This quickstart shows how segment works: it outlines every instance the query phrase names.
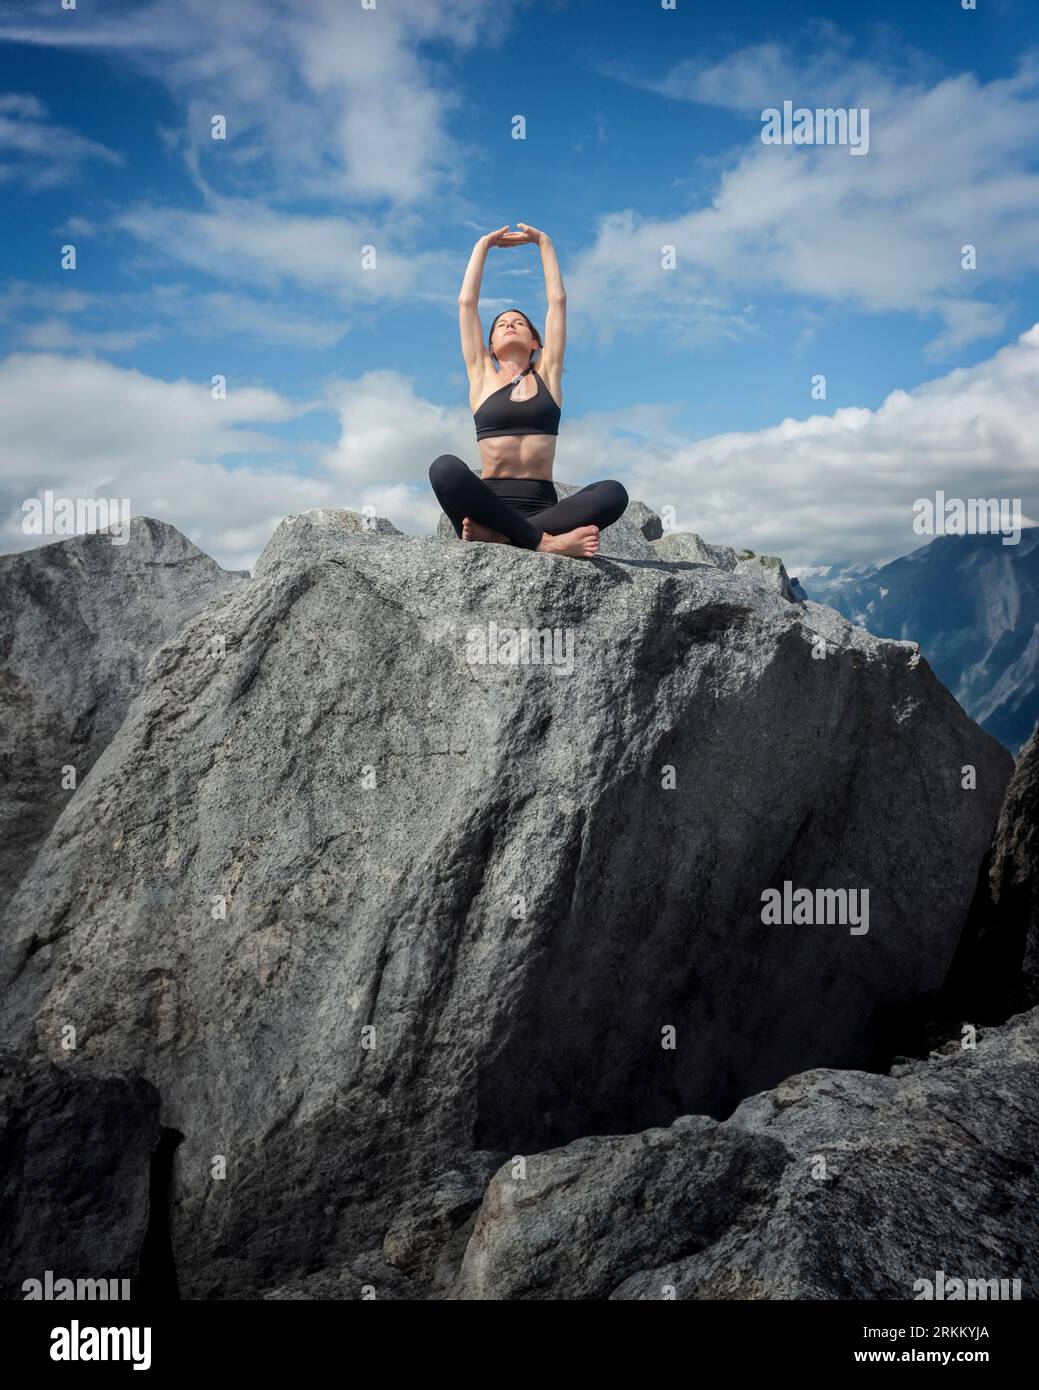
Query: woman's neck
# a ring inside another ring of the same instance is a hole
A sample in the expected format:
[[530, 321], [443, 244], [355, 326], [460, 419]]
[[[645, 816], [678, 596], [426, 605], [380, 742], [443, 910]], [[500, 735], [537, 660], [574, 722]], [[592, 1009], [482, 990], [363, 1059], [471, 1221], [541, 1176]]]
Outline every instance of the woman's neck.
[[499, 364], [500, 374], [507, 379], [512, 380], [534, 369], [530, 362], [514, 361], [507, 356], [499, 356], [498, 360]]

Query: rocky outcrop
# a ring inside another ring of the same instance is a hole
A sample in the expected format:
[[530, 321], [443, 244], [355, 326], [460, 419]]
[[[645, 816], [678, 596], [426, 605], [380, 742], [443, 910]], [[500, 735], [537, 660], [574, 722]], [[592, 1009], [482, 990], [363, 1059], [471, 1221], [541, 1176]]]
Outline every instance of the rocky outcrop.
[[983, 862], [971, 911], [941, 1001], [947, 1010], [969, 1010], [973, 1016], [994, 1022], [1039, 1003], [1039, 724], [1021, 751], [999, 815], [993, 843]]
[[672, 531], [662, 535], [654, 548], [657, 558], [672, 562], [683, 562], [709, 564], [730, 572], [735, 571], [738, 563], [737, 553], [732, 547], [708, 544], [697, 533]]
[[[184, 1297], [301, 1296], [354, 1267], [369, 1278], [380, 1260], [411, 1284], [445, 1279], [430, 1228], [459, 1235], [474, 1210], [473, 1153], [535, 1153], [585, 1137], [660, 1127], [694, 1112], [720, 1120], [742, 1099], [809, 1067], [868, 1064], [877, 1007], [939, 986], [954, 949], [1013, 761], [940, 686], [913, 643], [878, 640], [818, 604], [798, 604], [719, 566], [539, 556], [518, 549], [360, 535], [336, 518], [283, 527], [252, 581], [222, 592], [157, 649], [124, 722], [66, 808], [11, 904], [2, 955], [10, 1044], [78, 1077], [142, 1077], [159, 1092], [163, 1129], [183, 1135], [173, 1168], [169, 1223]], [[763, 920], [763, 892], [805, 888], [831, 921]], [[829, 890], [861, 895], [843, 919]], [[977, 768], [977, 789], [962, 790], [963, 765]]]
[[277, 527], [254, 568], [257, 576], [269, 574], [275, 566], [285, 563], [297, 564], [326, 553], [335, 548], [374, 539], [407, 538], [386, 519], [375, 515], [362, 515], [347, 509], [316, 508], [286, 517]]
[[791, 602], [801, 601], [793, 586], [781, 558], [774, 556], [759, 556], [751, 552], [741, 556], [735, 567], [734, 573], [772, 589]]
[[693, 1115], [638, 1134], [583, 1138], [560, 1149], [508, 1160], [488, 1186], [451, 1299], [775, 1300], [918, 1299], [942, 1280], [953, 1298], [952, 1279], [986, 1281], [981, 1291], [962, 1289], [959, 1297], [1014, 1297], [1035, 1299], [1039, 1281], [1039, 1209], [1035, 1162], [1039, 1145], [1039, 1009], [945, 1055], [902, 1068], [898, 1077], [814, 1069], [744, 1101], [724, 1123]]
[[126, 543], [113, 543], [112, 532], [103, 531], [0, 557], [0, 806], [0, 909], [6, 903], [43, 839], [73, 794], [72, 775], [80, 784], [122, 721], [151, 653], [209, 600], [250, 578], [247, 572], [225, 571], [172, 526], [141, 516], [130, 521]]
[[790, 602], [803, 601], [806, 596], [796, 583], [789, 578], [782, 560], [777, 556], [758, 555], [746, 549], [737, 552], [733, 547], [708, 544], [696, 533], [675, 531], [662, 534], [654, 546], [655, 557], [671, 562], [686, 562], [712, 565], [778, 593]]
[[22, 1300], [32, 1291], [23, 1287], [26, 1280], [45, 1280], [48, 1269], [54, 1279], [128, 1279], [131, 1294], [140, 1294], [142, 1277], [158, 1292], [156, 1256], [162, 1262], [161, 1231], [149, 1236], [153, 1157], [160, 1152], [159, 1096], [143, 1078], [87, 1074], [74, 1067], [35, 1064], [11, 1051], [0, 1052], [0, 1298]]
[[[606, 559], [709, 565], [740, 576], [749, 582], [779, 593], [790, 602], [802, 601], [804, 594], [792, 585], [781, 559], [774, 556], [758, 556], [751, 550], [736, 552], [732, 547], [711, 545], [695, 533], [674, 531], [665, 533], [660, 517], [641, 501], [632, 498], [621, 518], [601, 532], [599, 555]], [[451, 544], [460, 544], [446, 515], [441, 515], [435, 539]], [[579, 490], [575, 485], [555, 483], [557, 494], [561, 500]]]

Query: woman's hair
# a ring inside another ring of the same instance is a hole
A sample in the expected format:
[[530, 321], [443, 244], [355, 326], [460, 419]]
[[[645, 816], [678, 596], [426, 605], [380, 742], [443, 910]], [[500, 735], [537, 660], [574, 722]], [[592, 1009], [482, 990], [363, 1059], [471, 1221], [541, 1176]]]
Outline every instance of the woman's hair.
[[500, 311], [493, 320], [490, 326], [488, 337], [488, 348], [494, 357], [492, 343], [494, 330], [498, 321], [505, 313], [518, 313], [525, 321], [540, 351], [537, 350], [532, 351], [529, 366], [535, 366], [535, 351], [537, 352], [537, 364], [540, 364], [543, 353], [543, 341], [540, 333], [526, 314], [517, 308], [513, 308], [508, 310]]

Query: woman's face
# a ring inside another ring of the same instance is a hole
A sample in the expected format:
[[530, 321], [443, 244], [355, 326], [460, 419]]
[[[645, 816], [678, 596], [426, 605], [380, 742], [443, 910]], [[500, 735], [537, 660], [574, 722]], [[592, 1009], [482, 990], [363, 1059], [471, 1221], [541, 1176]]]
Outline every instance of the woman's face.
[[524, 347], [528, 355], [537, 346], [527, 321], [520, 312], [508, 311], [500, 316], [495, 324], [492, 335], [492, 350], [500, 357], [500, 350], [507, 345], [518, 343]]

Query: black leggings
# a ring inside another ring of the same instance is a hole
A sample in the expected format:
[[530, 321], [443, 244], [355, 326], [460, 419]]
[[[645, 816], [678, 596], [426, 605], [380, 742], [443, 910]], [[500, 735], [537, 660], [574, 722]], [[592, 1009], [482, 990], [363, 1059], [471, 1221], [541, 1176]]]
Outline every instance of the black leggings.
[[[461, 539], [463, 518], [467, 516], [472, 520], [505, 535], [515, 545], [536, 550], [544, 534], [557, 535], [585, 525], [596, 525], [602, 530], [620, 518], [628, 504], [628, 494], [619, 482], [608, 480], [595, 482], [560, 501], [551, 480], [511, 478], [481, 478], [457, 456], [446, 454], [438, 457], [429, 468], [430, 483], [457, 536]], [[534, 526], [526, 518], [537, 514], [538, 525]]]

